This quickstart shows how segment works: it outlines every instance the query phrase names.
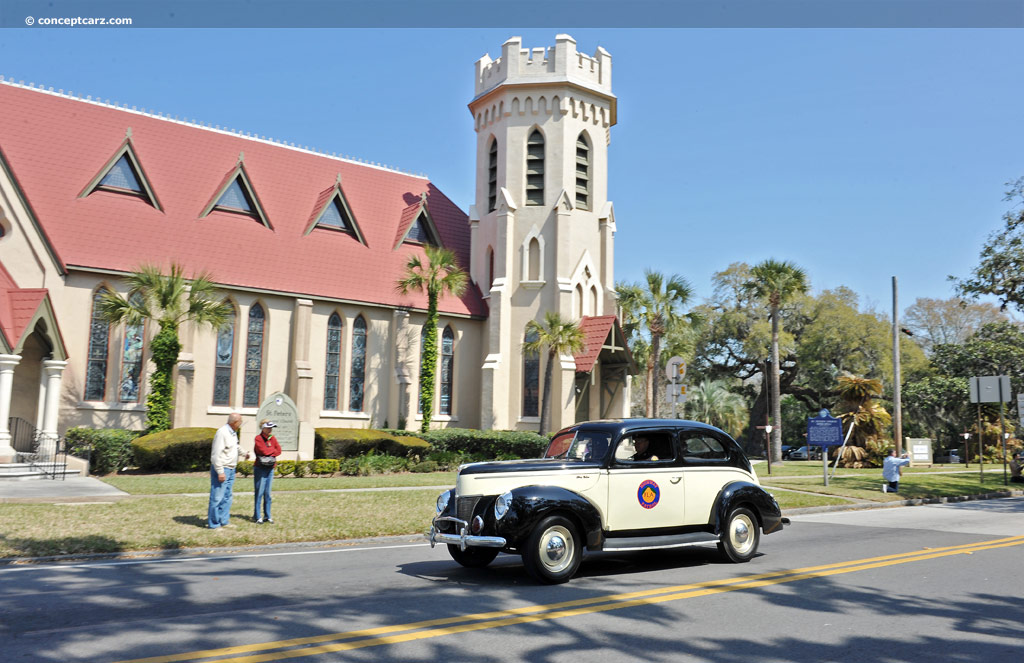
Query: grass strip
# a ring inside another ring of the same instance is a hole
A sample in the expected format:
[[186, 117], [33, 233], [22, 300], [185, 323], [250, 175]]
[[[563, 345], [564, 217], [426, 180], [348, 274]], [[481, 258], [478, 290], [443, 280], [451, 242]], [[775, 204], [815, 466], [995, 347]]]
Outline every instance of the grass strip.
[[[455, 472], [436, 472], [432, 473], [409, 473], [362, 476], [316, 477], [299, 478], [293, 477], [275, 477], [273, 483], [273, 493], [293, 491], [310, 491], [330, 489], [433, 486], [455, 486]], [[208, 492], [210, 488], [210, 475], [206, 472], [199, 473], [146, 475], [113, 475], [100, 478], [106, 483], [132, 495], [177, 495]], [[253, 491], [253, 478], [237, 476], [235, 484], [235, 491]]]

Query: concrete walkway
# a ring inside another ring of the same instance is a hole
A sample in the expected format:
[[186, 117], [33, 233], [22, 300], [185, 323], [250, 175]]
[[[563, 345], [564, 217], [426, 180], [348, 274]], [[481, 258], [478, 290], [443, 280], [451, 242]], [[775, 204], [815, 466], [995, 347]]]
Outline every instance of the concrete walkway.
[[80, 502], [110, 502], [130, 497], [130, 495], [96, 478], [77, 476], [61, 480], [39, 479], [15, 481], [0, 481], [0, 503], [57, 503]]

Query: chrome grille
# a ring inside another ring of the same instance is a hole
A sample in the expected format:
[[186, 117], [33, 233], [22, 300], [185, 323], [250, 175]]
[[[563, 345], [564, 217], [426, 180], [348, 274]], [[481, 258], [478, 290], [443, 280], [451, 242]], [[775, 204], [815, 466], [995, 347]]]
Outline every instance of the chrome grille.
[[469, 522], [472, 518], [476, 506], [483, 496], [479, 496], [457, 497], [457, 517], [462, 520]]

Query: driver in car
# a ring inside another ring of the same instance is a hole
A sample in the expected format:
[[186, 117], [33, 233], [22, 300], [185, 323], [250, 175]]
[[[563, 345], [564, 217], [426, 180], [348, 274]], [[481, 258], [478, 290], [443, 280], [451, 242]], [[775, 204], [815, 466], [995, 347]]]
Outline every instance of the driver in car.
[[650, 447], [650, 442], [647, 437], [639, 436], [634, 439], [634, 444], [635, 452], [631, 459], [635, 461], [656, 461], [660, 460], [658, 456], [654, 455], [653, 451]]

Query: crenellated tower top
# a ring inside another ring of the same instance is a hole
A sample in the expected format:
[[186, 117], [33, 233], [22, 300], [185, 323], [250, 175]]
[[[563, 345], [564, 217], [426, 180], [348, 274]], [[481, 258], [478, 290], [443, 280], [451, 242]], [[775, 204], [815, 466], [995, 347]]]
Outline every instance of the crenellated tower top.
[[476, 62], [475, 98], [479, 98], [500, 85], [533, 84], [552, 82], [570, 82], [606, 95], [611, 95], [611, 55], [603, 48], [599, 47], [593, 57], [577, 52], [575, 39], [566, 34], [558, 34], [554, 47], [545, 48], [523, 49], [521, 37], [512, 37], [503, 44], [501, 57], [492, 60], [489, 55], [485, 55]]

